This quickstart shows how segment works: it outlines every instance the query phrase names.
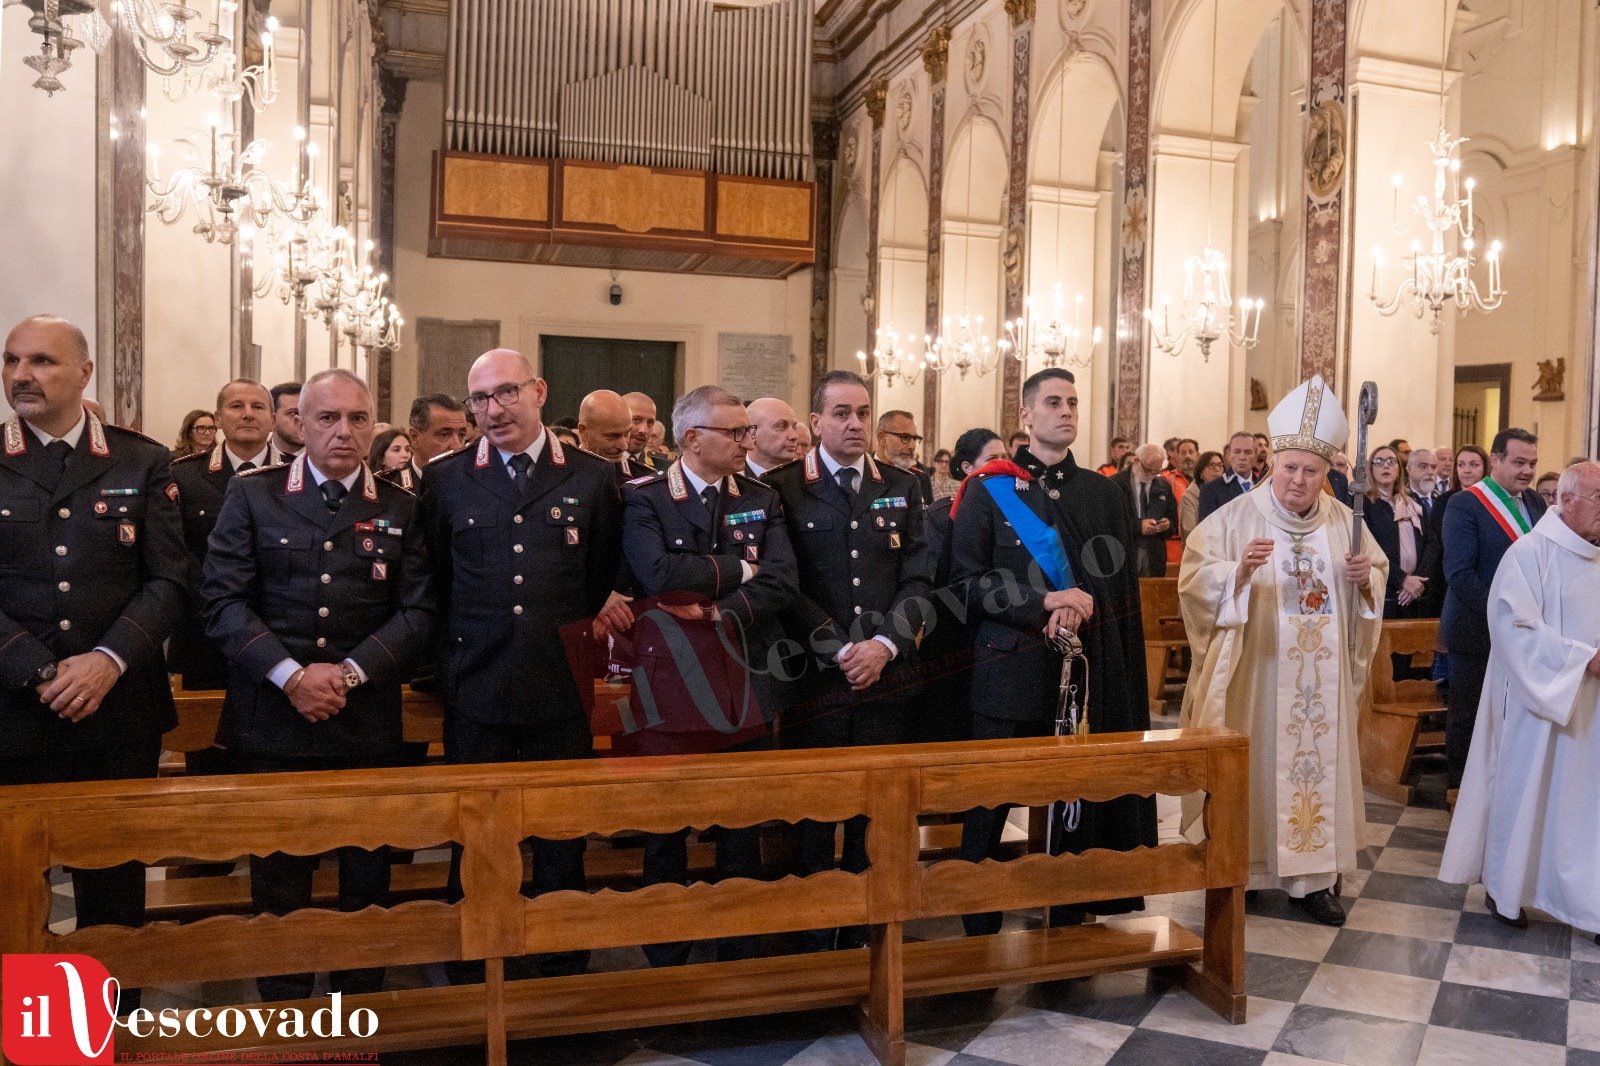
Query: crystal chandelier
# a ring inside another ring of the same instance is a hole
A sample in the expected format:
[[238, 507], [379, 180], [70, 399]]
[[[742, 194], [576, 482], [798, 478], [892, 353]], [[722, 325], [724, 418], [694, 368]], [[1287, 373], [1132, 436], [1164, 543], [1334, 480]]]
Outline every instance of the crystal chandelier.
[[[246, 98], [254, 110], [259, 112], [278, 100], [278, 86], [274, 39], [280, 25], [275, 17], [268, 17], [259, 39], [263, 56], [259, 64], [244, 66], [231, 40], [225, 39], [213, 63], [193, 71], [179, 71], [163, 80], [163, 90], [168, 99], [178, 102], [190, 91], [207, 91], [230, 105]], [[231, 26], [233, 5], [227, 0], [222, 0], [221, 9]]]
[[356, 297], [335, 313], [335, 327], [350, 340], [352, 346], [367, 349], [379, 348], [393, 351], [399, 349], [399, 332], [403, 322], [396, 306], [383, 292], [380, 284], [374, 288], [364, 288]]
[[1103, 330], [1096, 325], [1089, 334], [1090, 341], [1086, 349], [1083, 344], [1085, 333], [1082, 327], [1082, 316], [1085, 297], [1081, 294], [1075, 295], [1072, 325], [1067, 325], [1064, 292], [1061, 282], [1053, 285], [1050, 316], [1046, 318], [1037, 312], [1031, 296], [1024, 300], [1024, 315], [1004, 323], [1002, 346], [1026, 366], [1030, 361], [1041, 363], [1047, 367], [1087, 368], [1091, 363], [1094, 351], [1103, 340]]
[[[308, 291], [322, 278], [331, 254], [332, 232], [325, 226], [309, 222], [266, 232], [267, 252], [264, 263], [258, 260], [254, 292], [257, 297], [264, 298], [274, 294], [286, 305], [293, 304], [299, 314], [304, 315]], [[251, 228], [241, 227], [241, 235], [253, 242], [258, 236]]]
[[865, 379], [881, 378], [885, 384], [892, 387], [898, 382], [908, 385], [915, 384], [925, 364], [924, 360], [909, 348], [910, 337], [903, 337], [891, 327], [879, 327], [876, 331], [876, 342], [871, 352], [857, 351], [857, 358], [861, 365], [861, 375]]
[[1151, 326], [1154, 343], [1165, 353], [1176, 356], [1192, 337], [1207, 362], [1211, 348], [1217, 341], [1226, 338], [1234, 347], [1251, 348], [1257, 344], [1264, 301], [1241, 298], [1236, 315], [1230, 293], [1228, 264], [1225, 256], [1208, 242], [1200, 255], [1188, 257], [1185, 262], [1184, 310], [1180, 312], [1177, 330], [1173, 328], [1170, 297], [1164, 299], [1159, 318], [1148, 308], [1144, 314]]
[[[159, 146], [150, 144], [150, 176], [147, 182], [152, 199], [146, 209], [168, 225], [178, 222], [192, 205], [199, 218], [193, 230], [209, 243], [232, 244], [242, 223], [264, 231], [275, 221], [305, 223], [322, 208], [320, 193], [315, 184], [315, 145], [302, 144], [307, 163], [303, 180], [298, 155], [292, 184], [286, 185], [269, 176], [258, 164], [271, 145], [264, 139], [255, 139], [241, 149], [239, 136], [229, 127], [224, 114], [212, 114], [206, 131], [191, 130], [189, 136], [180, 139], [188, 165], [177, 169], [164, 185], [159, 174]], [[305, 130], [296, 128], [296, 141], [304, 142]]]
[[[87, 43], [95, 53], [102, 51], [110, 37], [110, 27], [98, 13], [92, 0], [2, 0], [1, 8], [19, 4], [31, 12], [27, 26], [42, 38], [40, 53], [24, 58], [23, 62], [38, 75], [32, 85], [50, 96], [64, 88], [59, 76], [71, 67], [72, 53]], [[82, 16], [75, 26], [68, 24], [67, 19]]]
[[166, 77], [204, 66], [211, 62], [223, 47], [231, 48], [231, 40], [222, 30], [225, 11], [230, 17], [237, 6], [227, 0], [218, 0], [209, 28], [191, 33], [190, 24], [202, 20], [201, 13], [176, 0], [113, 0], [111, 10], [133, 34], [136, 53], [142, 62], [152, 73]]
[[[1506, 293], [1501, 286], [1500, 262], [1503, 244], [1496, 239], [1486, 249], [1488, 294], [1482, 294], [1472, 276], [1478, 245], [1474, 237], [1473, 196], [1475, 180], [1466, 178], [1463, 198], [1459, 147], [1467, 139], [1449, 137], [1445, 111], [1445, 68], [1447, 61], [1448, 29], [1442, 33], [1440, 81], [1440, 128], [1436, 139], [1427, 145], [1433, 157], [1434, 174], [1432, 196], [1419, 194], [1411, 206], [1430, 235], [1426, 251], [1421, 241], [1412, 241], [1409, 255], [1401, 261], [1409, 269], [1388, 301], [1382, 299], [1384, 255], [1380, 247], [1373, 248], [1373, 274], [1369, 298], [1381, 315], [1392, 316], [1404, 307], [1419, 319], [1430, 315], [1430, 333], [1440, 335], [1444, 306], [1452, 301], [1461, 316], [1474, 309], [1489, 314], [1500, 306]], [[1404, 234], [1408, 228], [1400, 219], [1401, 175], [1394, 176], [1394, 232]], [[1460, 238], [1459, 255], [1446, 252], [1446, 236], [1453, 232]]]
[[1212, 345], [1225, 338], [1233, 347], [1252, 348], [1258, 344], [1263, 300], [1242, 297], [1236, 314], [1232, 299], [1227, 256], [1214, 247], [1211, 238], [1215, 151], [1218, 14], [1222, 0], [1212, 0], [1210, 122], [1207, 129], [1207, 187], [1206, 210], [1208, 237], [1200, 254], [1185, 259], [1184, 310], [1180, 311], [1176, 331], [1172, 321], [1170, 297], [1164, 297], [1159, 317], [1149, 307], [1143, 312], [1155, 346], [1169, 355], [1177, 356], [1192, 337], [1207, 363]]
[[[993, 371], [998, 364], [999, 352], [991, 336], [983, 331], [984, 315], [972, 315], [964, 306], [959, 316], [942, 316], [940, 333], [936, 336], [925, 336], [926, 363], [930, 370], [946, 376], [951, 370], [957, 370], [962, 380], [974, 372], [981, 377]], [[974, 131], [968, 130], [968, 159], [965, 220], [972, 219], [971, 196], [973, 181], [973, 151], [976, 137]], [[963, 300], [967, 300], [971, 244], [970, 230], [963, 248], [962, 287]]]

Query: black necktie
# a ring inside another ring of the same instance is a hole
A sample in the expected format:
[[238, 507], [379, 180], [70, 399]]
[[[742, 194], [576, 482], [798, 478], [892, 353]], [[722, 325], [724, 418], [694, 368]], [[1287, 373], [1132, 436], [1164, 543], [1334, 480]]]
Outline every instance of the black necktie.
[[45, 452], [52, 461], [53, 465], [53, 484], [58, 484], [64, 473], [65, 467], [72, 450], [72, 446], [63, 440], [55, 440], [45, 446]]
[[1149, 482], [1140, 484], [1140, 519], [1149, 517]]
[[519, 453], [510, 457], [508, 463], [512, 471], [514, 480], [519, 490], [525, 487], [529, 479], [529, 473], [533, 464], [532, 457], [525, 453]]
[[717, 505], [720, 493], [717, 486], [709, 484], [700, 492], [700, 497], [708, 512], [715, 518], [717, 511]]
[[340, 508], [343, 499], [347, 493], [347, 489], [341, 481], [330, 478], [320, 484], [320, 489], [330, 512], [337, 512]]
[[242, 474], [256, 468], [256, 464], [252, 461], [247, 460], [239, 463], [236, 468], [236, 473]]
[[847, 503], [853, 504], [856, 496], [855, 480], [858, 472], [852, 467], [840, 467], [835, 473], [836, 482]]

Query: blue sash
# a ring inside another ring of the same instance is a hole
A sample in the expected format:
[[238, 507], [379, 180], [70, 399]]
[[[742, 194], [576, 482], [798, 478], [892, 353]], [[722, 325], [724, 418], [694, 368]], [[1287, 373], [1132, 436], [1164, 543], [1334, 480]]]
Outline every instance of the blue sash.
[[1044, 574], [1059, 591], [1075, 588], [1075, 582], [1065, 548], [1058, 533], [1017, 497], [1015, 489], [1015, 478], [1002, 475], [985, 479], [983, 484]]

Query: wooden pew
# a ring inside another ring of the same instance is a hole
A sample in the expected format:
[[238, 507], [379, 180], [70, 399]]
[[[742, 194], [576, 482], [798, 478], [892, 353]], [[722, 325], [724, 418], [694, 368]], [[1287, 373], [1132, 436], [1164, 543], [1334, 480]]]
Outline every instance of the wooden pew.
[[1363, 783], [1370, 790], [1402, 805], [1409, 804], [1413, 789], [1409, 783], [1411, 763], [1419, 748], [1443, 746], [1445, 704], [1432, 680], [1393, 680], [1391, 654], [1432, 657], [1438, 640], [1438, 619], [1400, 619], [1384, 621], [1378, 650], [1373, 661], [1361, 717], [1359, 736]]
[[[118, 1053], [288, 1052], [381, 1051], [486, 1041], [490, 1063], [504, 1064], [508, 1039], [855, 1004], [863, 1036], [882, 1063], [905, 1062], [903, 1003], [907, 997], [1140, 968], [1159, 969], [1234, 1023], [1244, 1020], [1243, 889], [1247, 879], [1247, 741], [1227, 730], [1174, 730], [1149, 733], [650, 759], [623, 759], [11, 787], [0, 796], [0, 951], [90, 954], [128, 988], [257, 976], [279, 971], [485, 959], [486, 984], [349, 996], [345, 1009], [372, 1008], [381, 1021], [373, 1037], [294, 1041], [119, 1035]], [[212, 860], [277, 850], [322, 851], [340, 846], [425, 848], [446, 840], [462, 843], [465, 898], [456, 905], [425, 899], [354, 913], [307, 909], [283, 918], [222, 916], [199, 922], [49, 933], [47, 870], [56, 865], [97, 867], [182, 854]], [[812, 818], [833, 821], [867, 815], [871, 869], [768, 882], [747, 880], [523, 897], [519, 839]], [[1205, 791], [1210, 839], [1121, 852], [923, 863], [918, 854], [918, 818], [985, 806]], [[868, 924], [871, 946], [860, 950], [507, 983], [504, 959], [531, 953]], [[912, 919], [1191, 890], [1206, 890], [1205, 939], [1162, 916], [954, 940], [904, 943], [903, 924]]]
[[1145, 646], [1148, 692], [1151, 714], [1159, 714], [1164, 710], [1163, 694], [1169, 670], [1176, 659], [1181, 669], [1181, 653], [1188, 649], [1188, 640], [1181, 616], [1176, 577], [1140, 578], [1141, 614]]

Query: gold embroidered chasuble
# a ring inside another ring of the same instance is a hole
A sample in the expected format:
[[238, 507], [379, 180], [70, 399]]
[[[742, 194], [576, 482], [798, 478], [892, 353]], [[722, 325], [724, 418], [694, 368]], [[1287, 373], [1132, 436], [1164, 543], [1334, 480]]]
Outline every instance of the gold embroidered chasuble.
[[[1360, 701], [1379, 638], [1387, 561], [1371, 537], [1363, 534], [1361, 546], [1372, 562], [1369, 592], [1354, 591], [1343, 577], [1343, 560], [1349, 550], [1351, 511], [1329, 495], [1319, 494], [1315, 510], [1301, 518], [1278, 505], [1267, 483], [1231, 502], [1196, 528], [1186, 544], [1179, 581], [1181, 609], [1194, 657], [1181, 715], [1184, 726], [1229, 727], [1250, 737], [1251, 888], [1283, 888], [1297, 896], [1332, 885], [1337, 872], [1354, 870], [1365, 822], [1357, 734]], [[1269, 537], [1276, 544], [1271, 558], [1236, 595], [1234, 577], [1248, 542]], [[1185, 797], [1183, 829], [1195, 839], [1202, 835], [1200, 797]]]

